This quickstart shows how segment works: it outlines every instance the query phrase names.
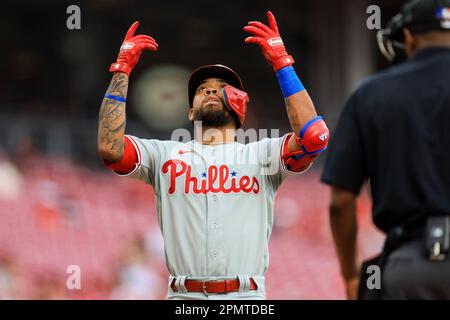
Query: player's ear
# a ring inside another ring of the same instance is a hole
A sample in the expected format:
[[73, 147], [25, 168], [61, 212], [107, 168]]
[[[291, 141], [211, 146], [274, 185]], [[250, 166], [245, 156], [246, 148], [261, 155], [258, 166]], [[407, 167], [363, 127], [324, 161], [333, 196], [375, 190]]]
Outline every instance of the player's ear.
[[193, 121], [194, 115], [193, 117], [193, 112], [192, 108], [190, 108], [188, 114], [188, 119], [191, 121]]

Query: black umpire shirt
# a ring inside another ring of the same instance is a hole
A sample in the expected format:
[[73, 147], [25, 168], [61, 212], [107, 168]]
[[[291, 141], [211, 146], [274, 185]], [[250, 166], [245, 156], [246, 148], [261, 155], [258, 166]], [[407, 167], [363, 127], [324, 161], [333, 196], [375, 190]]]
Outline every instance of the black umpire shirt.
[[429, 214], [450, 213], [450, 48], [428, 48], [420, 51], [410, 60], [376, 75], [364, 82], [349, 99], [341, 115], [336, 129], [331, 139], [322, 179], [325, 183], [346, 189], [358, 194], [365, 180], [369, 179], [373, 202], [373, 221], [383, 231]]

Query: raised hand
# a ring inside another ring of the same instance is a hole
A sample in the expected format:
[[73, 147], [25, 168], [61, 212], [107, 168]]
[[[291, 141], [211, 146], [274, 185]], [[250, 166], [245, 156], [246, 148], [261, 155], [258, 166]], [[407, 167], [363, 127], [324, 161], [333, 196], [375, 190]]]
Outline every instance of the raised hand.
[[135, 21], [129, 29], [122, 44], [120, 48], [119, 54], [116, 62], [111, 65], [109, 71], [114, 72], [123, 72], [129, 76], [130, 73], [135, 66], [139, 60], [140, 56], [144, 50], [156, 51], [158, 47], [155, 39], [147, 35], [134, 35], [139, 25], [139, 21]]
[[277, 24], [274, 16], [269, 10], [267, 13], [268, 26], [258, 21], [251, 21], [243, 29], [251, 35], [245, 39], [245, 43], [255, 43], [259, 45], [268, 63], [273, 66], [274, 70], [277, 71], [284, 67], [292, 65], [294, 61], [293, 57], [287, 54], [286, 50], [281, 37], [279, 33]]

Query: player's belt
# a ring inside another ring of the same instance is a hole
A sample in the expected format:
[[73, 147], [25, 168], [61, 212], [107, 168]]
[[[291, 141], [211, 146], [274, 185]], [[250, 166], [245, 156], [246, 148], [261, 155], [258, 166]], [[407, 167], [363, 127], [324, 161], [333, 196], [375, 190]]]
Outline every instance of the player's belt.
[[[187, 279], [184, 285], [187, 292], [217, 293], [222, 294], [233, 292], [239, 292], [240, 283], [238, 279], [224, 280], [202, 281], [195, 280], [191, 280]], [[257, 285], [252, 277], [250, 278], [250, 286], [249, 290], [257, 290]], [[178, 292], [175, 283], [176, 280], [174, 279], [171, 284], [172, 291]]]

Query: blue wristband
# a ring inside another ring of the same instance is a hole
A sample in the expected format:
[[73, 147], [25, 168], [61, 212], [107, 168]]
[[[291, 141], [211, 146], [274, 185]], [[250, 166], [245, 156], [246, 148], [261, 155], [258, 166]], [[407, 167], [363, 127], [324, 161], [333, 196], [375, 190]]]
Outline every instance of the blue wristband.
[[105, 96], [104, 97], [122, 102], [126, 102], [126, 99], [122, 97], [118, 96], [116, 96], [109, 94], [105, 94]]
[[292, 66], [288, 66], [283, 68], [276, 72], [276, 73], [283, 96], [286, 98], [305, 89], [303, 85], [299, 79], [293, 67]]

